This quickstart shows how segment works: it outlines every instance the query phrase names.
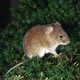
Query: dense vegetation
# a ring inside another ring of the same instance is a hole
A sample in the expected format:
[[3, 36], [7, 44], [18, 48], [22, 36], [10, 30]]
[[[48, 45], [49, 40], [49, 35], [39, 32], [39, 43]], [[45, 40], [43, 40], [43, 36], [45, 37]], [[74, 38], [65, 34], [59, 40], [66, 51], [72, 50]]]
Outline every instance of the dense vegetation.
[[[20, 2], [18, 6], [10, 9], [13, 17], [13, 19], [7, 27], [1, 32], [0, 33], [0, 76], [4, 78], [6, 80], [80, 80], [80, 1], [78, 0], [20, 0]], [[46, 24], [56, 22], [54, 21], [59, 21], [62, 25], [63, 29], [67, 32], [71, 40], [71, 42], [70, 44], [66, 46], [62, 46], [58, 47], [57, 51], [60, 53], [62, 53], [64, 54], [57, 59], [53, 58], [52, 55], [47, 55], [41, 59], [40, 59], [36, 57], [31, 60], [30, 60], [26, 57], [24, 57], [22, 58], [23, 55], [22, 40], [25, 33], [29, 29], [34, 25], [39, 24]], [[9, 69], [21, 61], [24, 61], [24, 64], [18, 67], [13, 70], [5, 77], [4, 76]]]

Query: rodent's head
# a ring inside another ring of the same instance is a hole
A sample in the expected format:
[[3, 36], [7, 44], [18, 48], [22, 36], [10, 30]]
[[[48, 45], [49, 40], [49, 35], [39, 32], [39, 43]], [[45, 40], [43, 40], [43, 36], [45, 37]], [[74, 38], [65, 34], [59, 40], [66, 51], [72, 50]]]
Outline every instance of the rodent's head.
[[51, 24], [47, 26], [46, 30], [46, 34], [49, 34], [47, 35], [50, 41], [54, 43], [52, 44], [56, 43], [54, 44], [62, 45], [66, 45], [71, 42], [70, 41], [70, 40], [67, 34], [62, 28], [60, 23], [58, 22]]

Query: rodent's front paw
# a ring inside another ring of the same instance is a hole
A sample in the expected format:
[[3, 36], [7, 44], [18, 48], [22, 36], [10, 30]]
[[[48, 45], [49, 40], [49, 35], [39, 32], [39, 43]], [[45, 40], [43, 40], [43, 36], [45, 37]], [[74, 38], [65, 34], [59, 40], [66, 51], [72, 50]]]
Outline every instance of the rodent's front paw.
[[59, 56], [63, 55], [61, 54], [63, 53], [59, 53]]
[[55, 55], [52, 57], [57, 58], [63, 55], [61, 54], [63, 53], [56, 54], [58, 53], [54, 54]]
[[59, 54], [55, 53], [57, 54], [54, 54], [53, 58], [58, 58], [59, 56]]

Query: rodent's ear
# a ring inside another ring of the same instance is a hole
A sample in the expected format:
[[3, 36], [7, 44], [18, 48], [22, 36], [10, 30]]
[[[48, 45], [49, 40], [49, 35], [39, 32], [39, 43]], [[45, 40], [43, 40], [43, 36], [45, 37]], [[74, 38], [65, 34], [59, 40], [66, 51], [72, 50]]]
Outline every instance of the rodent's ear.
[[59, 25], [61, 25], [58, 21], [54, 22]]
[[50, 34], [53, 30], [53, 27], [52, 26], [48, 26], [47, 28], [46, 26], [46, 34]]

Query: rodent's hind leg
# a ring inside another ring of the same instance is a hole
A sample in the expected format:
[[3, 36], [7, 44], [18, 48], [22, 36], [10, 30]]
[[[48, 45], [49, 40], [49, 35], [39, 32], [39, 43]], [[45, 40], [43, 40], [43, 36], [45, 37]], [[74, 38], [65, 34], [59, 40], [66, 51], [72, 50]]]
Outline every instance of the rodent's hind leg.
[[33, 56], [31, 55], [29, 57], [31, 60]]
[[41, 52], [37, 55], [41, 58], [46, 54], [42, 52]]
[[33, 55], [31, 54], [27, 54], [27, 57], [31, 59], [32, 59]]
[[38, 54], [38, 55], [41, 59], [45, 54], [45, 49], [41, 49]]

